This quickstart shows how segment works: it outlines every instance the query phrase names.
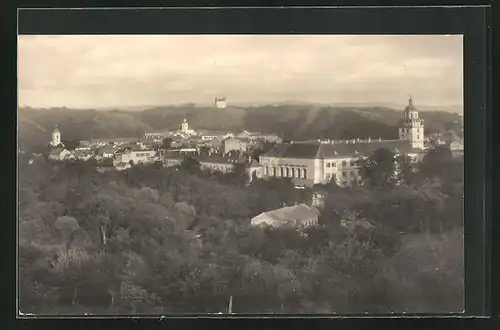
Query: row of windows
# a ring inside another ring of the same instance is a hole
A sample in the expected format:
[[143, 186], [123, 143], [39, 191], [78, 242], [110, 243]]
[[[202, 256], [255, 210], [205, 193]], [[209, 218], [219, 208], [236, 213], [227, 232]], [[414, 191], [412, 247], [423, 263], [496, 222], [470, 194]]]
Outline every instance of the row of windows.
[[282, 167], [272, 167], [266, 166], [265, 169], [265, 175], [270, 176], [268, 175], [284, 177], [297, 178], [307, 178], [307, 169], [294, 168]]
[[[344, 160], [344, 161], [338, 163], [343, 167], [346, 167], [349, 163], [349, 166], [356, 166], [356, 161], [354, 160], [348, 161]], [[334, 167], [336, 167], [337, 163], [335, 162], [327, 162], [326, 165], [327, 168]]]
[[[353, 178], [357, 177], [357, 172], [355, 171], [344, 171], [339, 173], [340, 178], [346, 178], [350, 177]], [[327, 180], [335, 180], [336, 177], [335, 174], [326, 174], [325, 176]]]
[[150, 153], [145, 152], [143, 153], [136, 153], [136, 157], [147, 157], [151, 155]]
[[[410, 128], [404, 128], [401, 130], [405, 133], [409, 133], [410, 132]], [[417, 133], [420, 133], [421, 131], [421, 129], [419, 128], [417, 128]]]

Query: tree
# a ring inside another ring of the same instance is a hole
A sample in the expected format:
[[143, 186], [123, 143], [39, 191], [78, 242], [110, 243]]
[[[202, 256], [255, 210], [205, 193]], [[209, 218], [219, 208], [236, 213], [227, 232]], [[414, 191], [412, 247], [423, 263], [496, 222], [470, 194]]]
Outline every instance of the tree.
[[423, 159], [420, 170], [425, 175], [430, 177], [435, 176], [443, 178], [448, 170], [447, 166], [452, 162], [452, 156], [451, 152], [448, 147], [442, 146], [437, 146], [427, 152]]
[[78, 140], [64, 140], [63, 143], [66, 149], [69, 150], [73, 150], [80, 146], [80, 141]]
[[72, 217], [68, 216], [64, 216], [59, 218], [55, 221], [54, 225], [61, 233], [64, 239], [66, 250], [68, 250], [75, 238], [77, 233], [80, 228], [76, 219]]
[[265, 141], [257, 147], [252, 150], [250, 154], [252, 158], [253, 159], [258, 160], [260, 155], [265, 153], [269, 151], [276, 146], [276, 143]]
[[200, 154], [207, 155], [208, 155], [211, 149], [211, 147], [204, 145], [199, 148]]
[[241, 163], [237, 162], [239, 163], [234, 163], [233, 167], [230, 172], [225, 175], [225, 177], [229, 183], [233, 184], [237, 186], [241, 186], [248, 182], [249, 178], [247, 167], [245, 163]]
[[109, 158], [104, 158], [103, 160], [102, 158], [101, 164], [102, 166], [107, 167], [112, 167], [114, 166], [113, 161], [113, 159]]
[[407, 155], [399, 155], [395, 157], [395, 179], [396, 183], [400, 183], [404, 182], [405, 183], [410, 184], [414, 183], [418, 181], [420, 176], [418, 172], [418, 165]]
[[199, 161], [195, 158], [191, 156], [187, 155], [186, 155], [183, 160], [180, 166], [180, 168], [191, 174], [196, 174], [200, 173], [201, 169], [201, 167]]
[[360, 173], [363, 180], [373, 187], [382, 186], [388, 186], [392, 185], [394, 176], [395, 168], [395, 154], [387, 149], [383, 148], [375, 151], [374, 154], [366, 159], [360, 161], [361, 168], [360, 169]]
[[167, 150], [170, 149], [173, 141], [171, 138], [167, 137], [162, 140], [161, 149]]

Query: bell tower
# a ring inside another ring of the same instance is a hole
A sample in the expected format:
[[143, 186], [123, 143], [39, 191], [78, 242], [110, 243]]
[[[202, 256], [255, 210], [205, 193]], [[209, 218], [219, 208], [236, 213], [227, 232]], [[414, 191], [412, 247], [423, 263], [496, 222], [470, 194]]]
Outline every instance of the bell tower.
[[56, 124], [54, 129], [52, 133], [52, 139], [50, 143], [50, 144], [55, 147], [61, 144], [61, 134], [58, 128], [57, 129], [57, 124]]
[[424, 125], [423, 120], [419, 118], [418, 111], [413, 104], [413, 100], [410, 95], [409, 102], [404, 111], [404, 121], [402, 126], [399, 130], [399, 140], [406, 140], [411, 142], [413, 148], [424, 149]]
[[187, 121], [185, 117], [181, 125], [181, 132], [185, 134], [187, 134], [189, 130], [189, 126]]

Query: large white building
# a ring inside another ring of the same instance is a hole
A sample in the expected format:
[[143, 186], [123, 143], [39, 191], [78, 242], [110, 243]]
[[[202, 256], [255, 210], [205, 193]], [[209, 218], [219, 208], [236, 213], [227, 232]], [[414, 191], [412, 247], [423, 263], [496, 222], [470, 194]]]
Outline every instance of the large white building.
[[387, 149], [398, 155], [406, 154], [416, 161], [420, 160], [424, 152], [423, 142], [424, 138], [424, 129], [422, 120], [418, 119], [418, 113], [414, 106], [411, 97], [409, 103], [404, 112], [405, 120], [399, 134], [400, 140], [386, 140], [376, 139], [339, 141], [286, 143], [278, 145], [267, 153], [262, 154], [259, 158], [259, 162], [263, 168], [263, 177], [282, 177], [291, 178], [296, 186], [311, 186], [315, 184], [327, 183], [332, 180], [337, 182], [342, 187], [360, 179], [358, 160], [370, 157], [377, 149]]
[[134, 164], [147, 163], [151, 163], [160, 158], [156, 158], [156, 151], [152, 150], [142, 150], [138, 151], [127, 151], [116, 155], [114, 160], [114, 164], [127, 163], [131, 162]]

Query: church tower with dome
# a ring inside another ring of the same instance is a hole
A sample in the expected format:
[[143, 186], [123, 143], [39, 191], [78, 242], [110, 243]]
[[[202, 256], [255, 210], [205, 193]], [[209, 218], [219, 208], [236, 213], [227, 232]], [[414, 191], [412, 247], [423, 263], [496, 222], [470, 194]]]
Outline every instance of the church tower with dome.
[[418, 111], [413, 104], [413, 100], [410, 95], [409, 102], [404, 111], [404, 121], [402, 126], [399, 130], [399, 139], [409, 141], [412, 145], [413, 148], [424, 149], [424, 125], [423, 120], [419, 118]]

